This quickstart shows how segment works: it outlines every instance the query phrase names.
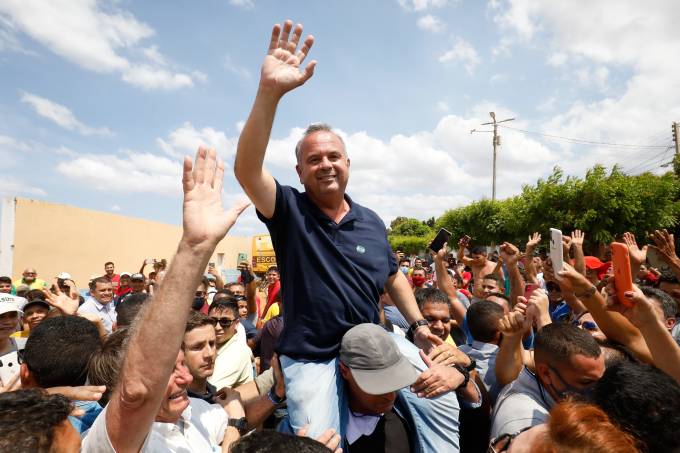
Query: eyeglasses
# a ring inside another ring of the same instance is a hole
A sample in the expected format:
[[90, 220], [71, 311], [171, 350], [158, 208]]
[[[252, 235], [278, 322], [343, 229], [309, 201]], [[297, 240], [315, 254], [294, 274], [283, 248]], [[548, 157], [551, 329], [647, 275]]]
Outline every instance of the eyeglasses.
[[203, 297], [207, 294], [205, 292], [201, 291], [196, 291], [195, 297]]
[[527, 430], [533, 426], [529, 426], [522, 429], [512, 434], [506, 433], [499, 436], [491, 440], [487, 453], [499, 453], [508, 451], [509, 448], [512, 442], [518, 435]]
[[221, 318], [211, 317], [210, 319], [216, 323], [216, 324], [219, 323], [221, 327], [227, 328], [231, 326], [236, 320], [237, 319]]
[[595, 331], [599, 330], [599, 326], [594, 322], [590, 321], [581, 321], [575, 320], [577, 321], [573, 321], [573, 325], [574, 325], [588, 331]]
[[17, 351], [17, 361], [19, 365], [20, 365], [26, 362], [25, 361], [24, 350], [23, 349]]

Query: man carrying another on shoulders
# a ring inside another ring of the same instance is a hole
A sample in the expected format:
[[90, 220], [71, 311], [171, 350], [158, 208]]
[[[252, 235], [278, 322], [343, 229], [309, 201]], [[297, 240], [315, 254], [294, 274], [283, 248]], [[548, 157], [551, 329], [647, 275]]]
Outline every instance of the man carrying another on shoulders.
[[312, 76], [316, 62], [310, 62], [304, 70], [299, 69], [315, 40], [309, 35], [295, 53], [302, 36], [302, 26], [287, 20], [283, 27], [274, 25], [268, 53], [264, 60], [259, 86], [252, 110], [240, 137], [234, 167], [236, 177], [257, 208], [259, 218], [265, 223], [271, 235], [281, 279], [282, 300], [284, 305], [284, 327], [278, 346], [285, 379], [291, 426], [296, 431], [309, 423], [309, 437], [316, 437], [329, 427], [343, 434], [347, 415], [347, 404], [338, 368], [338, 354], [343, 334], [357, 323], [379, 323], [379, 297], [385, 287], [395, 304], [410, 324], [418, 346], [430, 349], [430, 332], [418, 309], [407, 279], [398, 269], [396, 260], [387, 241], [385, 225], [374, 212], [356, 203], [345, 194], [350, 163], [343, 141], [328, 125], [311, 125], [296, 147], [297, 172], [306, 192], [301, 193], [294, 188], [280, 185], [262, 165], [278, 103], [285, 94], [303, 84]]

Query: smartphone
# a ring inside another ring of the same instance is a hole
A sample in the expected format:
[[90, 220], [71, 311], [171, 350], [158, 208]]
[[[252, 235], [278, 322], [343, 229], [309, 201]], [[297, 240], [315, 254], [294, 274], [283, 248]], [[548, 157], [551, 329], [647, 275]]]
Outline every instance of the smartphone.
[[439, 230], [439, 231], [429, 246], [429, 249], [436, 253], [443, 247], [444, 243], [448, 241], [451, 235], [449, 231], [443, 228]]
[[524, 296], [527, 300], [528, 301], [535, 290], [540, 288], [540, 286], [541, 285], [529, 283], [525, 285], [525, 291]]
[[563, 270], [563, 248], [562, 233], [559, 229], [550, 228], [550, 256], [552, 263], [553, 269], [555, 273], [559, 272]]
[[145, 261], [146, 266], [147, 265], [150, 265], [155, 263], [155, 259], [151, 258], [147, 258]]
[[213, 262], [209, 262], [208, 265], [210, 268], [214, 268], [215, 267], [215, 263]]
[[624, 297], [625, 292], [633, 290], [633, 283], [628, 248], [624, 243], [614, 242], [610, 244], [615, 283], [618, 299], [621, 304], [628, 307], [632, 307], [634, 305]]

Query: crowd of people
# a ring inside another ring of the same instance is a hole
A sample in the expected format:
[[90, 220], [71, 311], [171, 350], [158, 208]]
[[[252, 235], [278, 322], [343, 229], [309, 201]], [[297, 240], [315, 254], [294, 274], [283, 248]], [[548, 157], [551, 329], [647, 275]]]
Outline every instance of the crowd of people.
[[[346, 195], [350, 163], [343, 139], [325, 124], [310, 125], [296, 147], [297, 171], [305, 192], [281, 184], [262, 166], [278, 102], [313, 75], [315, 62], [300, 68], [315, 40], [310, 36], [302, 41], [302, 25], [275, 25], [253, 108], [239, 140], [234, 173], [271, 236], [278, 264], [258, 279], [247, 263], [239, 263], [239, 280], [226, 283], [209, 258], [249, 203], [243, 201], [226, 210], [221, 206], [225, 167], [213, 149], [199, 148], [194, 161], [185, 157], [183, 172], [183, 233], [173, 259], [153, 261], [154, 271], [116, 274], [114, 262], [105, 262], [102, 275], [94, 275], [82, 293], [66, 271], [47, 283], [30, 267], [17, 280], [0, 276], [0, 451], [25, 452], [323, 452], [665, 452], [680, 451], [680, 264], [673, 235], [658, 229], [642, 248], [630, 232], [617, 239], [628, 247], [633, 290], [618, 292], [607, 248], [600, 257], [584, 255], [588, 233], [577, 230], [564, 238], [562, 271], [547, 257], [540, 233], [533, 233], [525, 244], [477, 245], [470, 237], [417, 256], [390, 249], [381, 218]], [[647, 257], [652, 253], [665, 265], [661, 269]]]

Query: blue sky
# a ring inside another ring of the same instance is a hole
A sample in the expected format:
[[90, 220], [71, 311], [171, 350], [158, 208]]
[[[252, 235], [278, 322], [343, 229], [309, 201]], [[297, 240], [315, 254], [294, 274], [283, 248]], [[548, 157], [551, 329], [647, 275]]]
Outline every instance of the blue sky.
[[[312, 122], [326, 121], [344, 133], [352, 163], [349, 191], [353, 198], [377, 211], [387, 223], [399, 214], [424, 219], [459, 205], [491, 195], [491, 139], [489, 134], [469, 134], [495, 110], [499, 118], [516, 117], [513, 127], [545, 134], [602, 142], [656, 146], [647, 148], [624, 146], [587, 146], [504, 128], [499, 156], [498, 196], [510, 196], [549, 173], [556, 164], [578, 176], [595, 163], [618, 164], [634, 173], [645, 170], [663, 171], [660, 165], [670, 160], [670, 123], [680, 120], [680, 31], [672, 21], [680, 15], [680, 4], [672, 1], [630, 2], [601, 1], [543, 2], [535, 0], [453, 1], [449, 0], [293, 1], [228, 0], [153, 2], [78, 0], [3, 0], [0, 4], [0, 85], [0, 192], [178, 224], [181, 213], [180, 159], [202, 143], [215, 146], [228, 164], [232, 162], [240, 126], [249, 113], [272, 24], [291, 17], [317, 38], [309, 57], [319, 61], [314, 78], [285, 97], [279, 109], [267, 158], [267, 166], [280, 181], [295, 185], [293, 147], [303, 127]], [[265, 231], [251, 211], [239, 223], [234, 233], [247, 234]], [[242, 195], [230, 172], [224, 184], [227, 204]]]

